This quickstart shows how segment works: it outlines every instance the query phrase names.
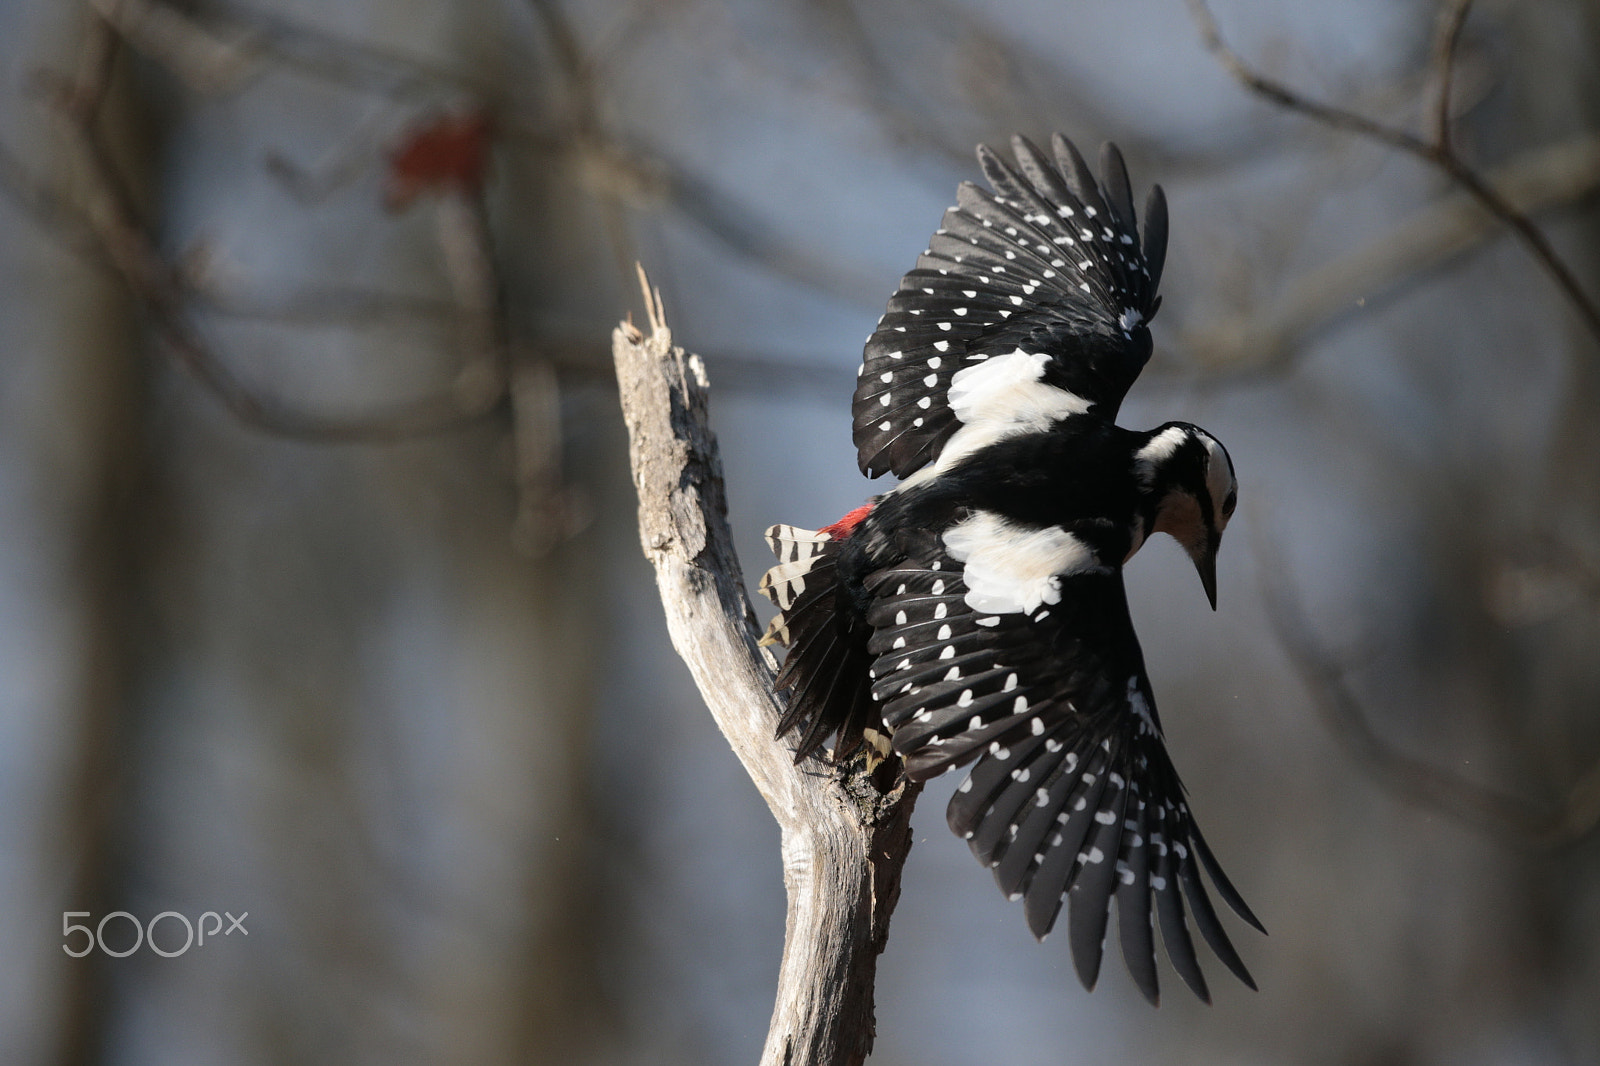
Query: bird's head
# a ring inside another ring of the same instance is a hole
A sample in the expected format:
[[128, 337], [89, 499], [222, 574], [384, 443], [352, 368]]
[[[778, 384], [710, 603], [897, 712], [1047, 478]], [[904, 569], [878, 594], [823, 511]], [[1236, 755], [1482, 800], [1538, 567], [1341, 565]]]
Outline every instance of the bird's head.
[[1184, 548], [1198, 569], [1209, 603], [1216, 608], [1216, 557], [1223, 531], [1234, 513], [1237, 501], [1237, 484], [1231, 459], [1223, 445], [1203, 429], [1187, 423], [1170, 422], [1151, 433], [1147, 442], [1134, 453], [1135, 468], [1152, 511], [1148, 529], [1172, 535]]

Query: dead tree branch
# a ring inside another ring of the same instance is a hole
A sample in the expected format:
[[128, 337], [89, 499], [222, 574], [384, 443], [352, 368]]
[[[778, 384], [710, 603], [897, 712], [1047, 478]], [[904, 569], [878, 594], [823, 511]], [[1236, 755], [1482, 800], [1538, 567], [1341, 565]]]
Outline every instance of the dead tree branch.
[[1448, 133], [1450, 100], [1449, 86], [1460, 34], [1471, 0], [1448, 0], [1438, 22], [1434, 51], [1440, 84], [1433, 136], [1427, 139], [1352, 111], [1312, 99], [1250, 67], [1226, 42], [1205, 0], [1186, 0], [1204, 43], [1229, 73], [1252, 93], [1286, 110], [1296, 112], [1330, 128], [1352, 133], [1399, 150], [1439, 170], [1517, 237], [1557, 287], [1593, 337], [1600, 342], [1600, 310], [1540, 228], [1493, 185], [1457, 154]]
[[844, 1066], [864, 1061], [874, 1037], [873, 984], [911, 839], [909, 821], [918, 787], [904, 782], [893, 759], [870, 772], [861, 760], [836, 768], [812, 759], [796, 765], [789, 746], [772, 738], [781, 708], [774, 691], [775, 661], [757, 642], [758, 633], [725, 515], [724, 486], [716, 441], [707, 424], [708, 387], [701, 359], [673, 346], [660, 303], [641, 273], [648, 308], [649, 336], [626, 321], [613, 332], [613, 351], [623, 412], [629, 430], [642, 545], [655, 570], [674, 647], [684, 659], [719, 727], [779, 822], [788, 911], [776, 1003], [761, 1063], [765, 1066]]

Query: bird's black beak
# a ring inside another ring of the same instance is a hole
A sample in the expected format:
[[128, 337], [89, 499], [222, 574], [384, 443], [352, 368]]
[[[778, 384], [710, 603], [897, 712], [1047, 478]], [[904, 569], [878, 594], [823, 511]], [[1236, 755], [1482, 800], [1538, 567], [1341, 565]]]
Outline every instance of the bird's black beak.
[[1220, 542], [1220, 537], [1211, 537], [1203, 548], [1192, 555], [1210, 605], [1214, 612], [1217, 607], [1216, 557]]

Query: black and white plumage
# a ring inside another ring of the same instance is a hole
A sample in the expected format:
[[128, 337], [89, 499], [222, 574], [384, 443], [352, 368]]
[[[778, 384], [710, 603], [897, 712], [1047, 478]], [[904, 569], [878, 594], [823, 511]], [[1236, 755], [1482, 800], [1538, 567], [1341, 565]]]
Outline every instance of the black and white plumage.
[[[1122, 399], [1153, 351], [1147, 324], [1160, 306], [1157, 292], [1167, 239], [1166, 204], [1159, 186], [1151, 191], [1141, 243], [1126, 169], [1119, 153], [1108, 144], [1102, 161], [1107, 183], [1101, 188], [1072, 143], [1059, 136], [1054, 140], [1060, 171], [1024, 138], [1016, 138], [1017, 170], [982, 145], [977, 155], [994, 193], [965, 182], [913, 271], [906, 275], [866, 346], [853, 406], [854, 436], [862, 472], [873, 478], [887, 471], [903, 478], [942, 456], [946, 464], [1008, 426], [1042, 426], [1051, 419], [1089, 411], [1114, 421]], [[1013, 386], [997, 396], [999, 381]]]
[[761, 585], [781, 609], [768, 635], [791, 649], [778, 680], [790, 699], [778, 733], [799, 730], [798, 759], [835, 737], [834, 759], [853, 756], [870, 730], [883, 735], [916, 781], [971, 764], [947, 817], [1009, 897], [1021, 899], [1031, 931], [1043, 939], [1065, 905], [1073, 961], [1086, 987], [1096, 983], [1113, 898], [1122, 953], [1140, 991], [1157, 1001], [1156, 927], [1177, 973], [1202, 1000], [1209, 996], [1189, 931], [1189, 921], [1229, 969], [1255, 987], [1212, 906], [1200, 870], [1237, 914], [1261, 927], [1205, 846], [1169, 757], [1123, 587], [1122, 567], [1153, 532], [1168, 532], [1190, 553], [1214, 607], [1216, 551], [1237, 499], [1232, 461], [1215, 437], [1177, 421], [1143, 433], [1114, 425], [1119, 404], [1152, 352], [1150, 333], [1166, 241], [1165, 199], [1153, 190], [1141, 239], [1122, 157], [1107, 145], [1098, 183], [1071, 143], [1057, 136], [1052, 161], [1021, 137], [1014, 140], [1015, 169], [984, 147], [977, 153], [994, 193], [967, 184], [867, 344], [854, 407], [859, 464], [870, 477], [891, 471], [904, 481], [822, 531], [775, 525], [767, 534], [779, 561]]

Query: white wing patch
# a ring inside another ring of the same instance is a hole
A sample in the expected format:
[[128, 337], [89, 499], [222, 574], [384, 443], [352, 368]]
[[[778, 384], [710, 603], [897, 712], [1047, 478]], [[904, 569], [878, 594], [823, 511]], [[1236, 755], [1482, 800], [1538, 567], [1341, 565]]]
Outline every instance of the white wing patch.
[[947, 530], [942, 538], [952, 557], [964, 564], [965, 602], [976, 611], [991, 614], [1032, 612], [1043, 604], [1054, 604], [1061, 600], [1061, 579], [1070, 574], [1103, 569], [1088, 545], [1057, 525], [1038, 530], [1014, 524], [994, 513], [981, 511]]
[[947, 392], [947, 403], [962, 425], [945, 444], [936, 462], [907, 478], [898, 488], [905, 488], [948, 470], [969, 455], [1004, 438], [1024, 432], [1047, 429], [1052, 422], [1089, 411], [1095, 403], [1069, 391], [1043, 382], [1044, 371], [1052, 356], [1045, 353], [1030, 353], [1019, 348], [958, 370], [952, 375]]
[[1048, 353], [1029, 353], [1018, 347], [1012, 352], [997, 356], [959, 370], [952, 376], [948, 392], [948, 403], [954, 414], [967, 425], [989, 422], [1020, 423], [1031, 428], [1044, 428], [1052, 421], [1088, 411], [1094, 404], [1071, 392], [1043, 383], [1044, 370], [1051, 357]]

